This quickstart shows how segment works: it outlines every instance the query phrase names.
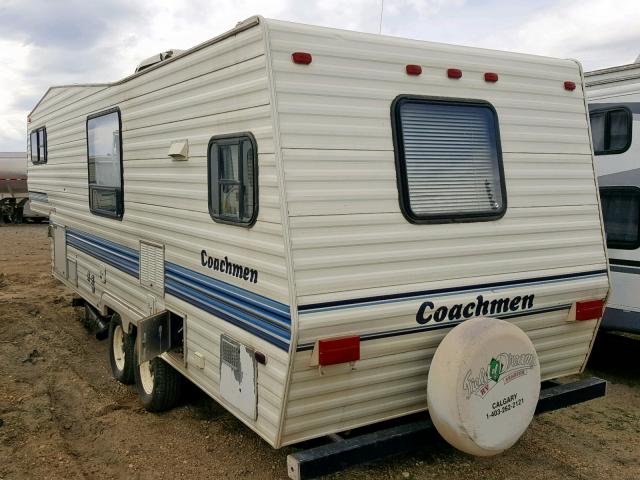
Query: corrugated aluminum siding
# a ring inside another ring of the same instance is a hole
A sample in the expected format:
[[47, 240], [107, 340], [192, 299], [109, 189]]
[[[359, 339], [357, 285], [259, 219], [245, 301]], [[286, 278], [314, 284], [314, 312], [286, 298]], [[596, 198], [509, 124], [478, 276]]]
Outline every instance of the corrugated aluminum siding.
[[[51, 221], [118, 243], [137, 252], [139, 239], [165, 244], [165, 260], [289, 305], [289, 295], [284, 248], [280, 199], [262, 28], [257, 27], [243, 31], [212, 45], [196, 50], [161, 67], [110, 86], [52, 89], [32, 114], [30, 128], [47, 127], [49, 157], [47, 165], [29, 166], [29, 182], [31, 190], [46, 192], [55, 211]], [[273, 445], [277, 440], [288, 362], [288, 352], [167, 293], [165, 300], [167, 308], [186, 315], [188, 375], [204, 390], [233, 411], [219, 396], [219, 337], [222, 332], [267, 354], [269, 363], [258, 367], [258, 419], [253, 421], [236, 412], [241, 419]], [[251, 229], [215, 223], [209, 215], [207, 204], [207, 144], [212, 136], [250, 131], [256, 138], [259, 155], [259, 215], [256, 223]], [[91, 214], [88, 206], [85, 125], [87, 115], [112, 107], [117, 105], [122, 113], [124, 173], [124, 216], [121, 222]], [[144, 316], [148, 291], [140, 287], [138, 279], [107, 264], [108, 293], [122, 303], [133, 306], [131, 315]], [[259, 270], [259, 282], [251, 285], [236, 278], [201, 267], [201, 249], [216, 258], [227, 256], [231, 261]], [[102, 286], [96, 281], [98, 292], [94, 295], [83, 280], [90, 269], [97, 271], [103, 263], [73, 247], [68, 247], [69, 255], [78, 258], [79, 290], [98, 304]], [[171, 141], [189, 140], [189, 160], [177, 163], [167, 156]], [[194, 352], [202, 354], [205, 359], [203, 370], [194, 366]]]
[[[306, 305], [459, 286], [606, 269], [606, 264], [582, 88], [569, 92], [562, 87], [566, 79], [581, 84], [579, 67], [570, 61], [421, 42], [269, 21], [269, 25], [296, 287], [299, 309]], [[391, 127], [391, 103], [400, 94], [489, 101], [498, 112], [508, 203], [505, 216], [498, 221], [434, 225], [411, 225], [400, 213]], [[288, 443], [426, 409], [426, 377], [431, 356], [447, 329], [362, 341], [362, 358], [352, 372], [342, 366], [328, 367], [322, 376], [317, 367], [309, 367], [310, 349], [296, 353], [282, 442]], [[299, 345], [310, 344], [320, 338], [401, 330], [416, 326], [417, 299], [388, 304], [299, 312]], [[597, 322], [566, 323], [567, 308], [512, 320], [527, 331], [539, 352], [545, 379], [573, 373], [582, 369]], [[536, 306], [569, 304], [579, 298], [604, 297], [608, 287], [606, 273], [594, 279], [535, 287]], [[294, 65], [290, 57], [293, 51], [311, 52], [314, 61], [308, 66]], [[406, 76], [405, 64], [422, 64], [422, 76]], [[446, 68], [460, 68], [464, 74], [460, 80], [447, 79]], [[489, 84], [482, 79], [485, 71], [499, 72], [499, 82]]]

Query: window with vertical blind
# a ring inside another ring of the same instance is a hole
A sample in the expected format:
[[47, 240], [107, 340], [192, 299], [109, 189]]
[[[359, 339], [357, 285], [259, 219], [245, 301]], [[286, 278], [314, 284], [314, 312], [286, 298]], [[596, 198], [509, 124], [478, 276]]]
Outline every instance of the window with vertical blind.
[[397, 174], [401, 208], [408, 220], [414, 223], [436, 223], [482, 221], [499, 219], [506, 211], [506, 199], [497, 114], [488, 102], [406, 96], [396, 98], [392, 108]]
[[257, 151], [254, 137], [247, 133], [238, 135], [215, 137], [210, 140], [208, 149], [209, 201], [209, 211], [212, 218], [217, 222], [247, 226], [252, 226], [257, 217], [258, 207]]

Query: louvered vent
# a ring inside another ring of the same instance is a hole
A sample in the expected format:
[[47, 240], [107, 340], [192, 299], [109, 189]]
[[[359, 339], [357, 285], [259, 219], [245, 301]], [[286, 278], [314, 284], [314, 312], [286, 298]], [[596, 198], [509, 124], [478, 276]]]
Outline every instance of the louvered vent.
[[164, 290], [164, 246], [141, 241], [140, 244], [140, 262], [139, 266], [140, 280], [141, 285], [145, 286], [161, 294]]
[[453, 103], [416, 99], [407, 99], [399, 103], [400, 137], [402, 143], [406, 183], [405, 201], [408, 200], [411, 213], [418, 218], [454, 218], [498, 215], [504, 208], [504, 204], [496, 118], [492, 109], [487, 104]]

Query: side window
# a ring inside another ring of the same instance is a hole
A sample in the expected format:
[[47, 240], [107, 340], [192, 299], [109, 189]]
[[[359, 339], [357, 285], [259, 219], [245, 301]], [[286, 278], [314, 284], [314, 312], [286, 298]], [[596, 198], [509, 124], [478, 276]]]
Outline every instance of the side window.
[[[594, 154], [598, 155], [617, 154], [625, 152], [630, 147], [632, 135], [632, 113], [625, 107], [618, 107], [610, 109], [595, 109], [590, 112], [590, 117]], [[597, 103], [591, 106], [597, 107]]]
[[640, 190], [636, 187], [602, 187], [600, 190], [600, 195], [608, 247], [616, 249], [635, 249], [640, 247]]
[[91, 212], [95, 214], [120, 219], [124, 212], [122, 164], [122, 144], [120, 111], [116, 108], [87, 117], [87, 150], [88, 172], [89, 202]]
[[396, 165], [401, 207], [406, 218], [413, 223], [436, 223], [482, 221], [500, 218], [506, 210], [506, 195], [497, 115], [492, 106], [485, 102], [434, 99], [422, 97], [403, 96], [396, 99], [392, 108]]
[[34, 130], [30, 134], [30, 148], [31, 160], [33, 164], [42, 164], [47, 162], [47, 143], [46, 130], [45, 126]]
[[258, 208], [257, 155], [256, 142], [251, 134], [241, 134], [233, 136], [215, 137], [210, 140], [208, 148], [209, 206], [209, 212], [214, 221], [245, 226], [251, 226], [256, 220]]

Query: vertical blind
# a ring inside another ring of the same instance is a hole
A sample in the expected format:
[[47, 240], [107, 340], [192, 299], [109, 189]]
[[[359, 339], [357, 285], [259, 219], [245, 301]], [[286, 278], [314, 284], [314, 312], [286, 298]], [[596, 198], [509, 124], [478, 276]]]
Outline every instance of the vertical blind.
[[445, 218], [458, 219], [466, 217], [491, 216], [500, 214], [504, 209], [505, 201], [503, 192], [496, 119], [493, 110], [486, 104], [454, 103], [417, 99], [411, 99], [399, 103], [399, 123], [403, 154], [404, 172], [406, 176], [406, 194], [411, 212], [417, 218]]

